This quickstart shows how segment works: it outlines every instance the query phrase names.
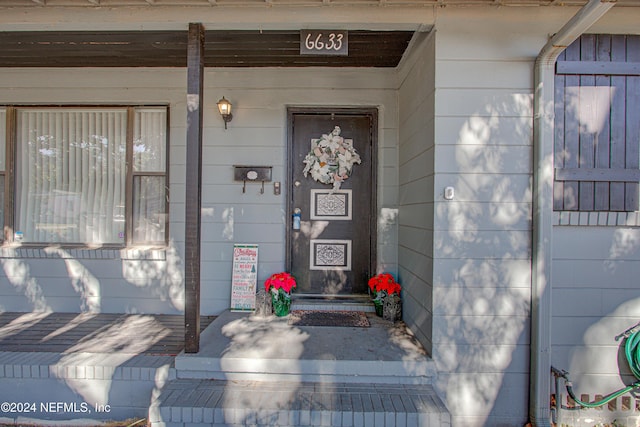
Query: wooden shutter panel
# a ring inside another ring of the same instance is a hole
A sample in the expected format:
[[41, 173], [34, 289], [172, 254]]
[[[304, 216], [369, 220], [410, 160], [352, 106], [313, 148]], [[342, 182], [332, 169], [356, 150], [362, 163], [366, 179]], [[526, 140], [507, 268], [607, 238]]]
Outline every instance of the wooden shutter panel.
[[554, 186], [554, 209], [570, 211], [638, 211], [638, 182], [640, 178], [640, 113], [640, 36], [584, 35], [568, 47], [558, 59], [555, 81], [555, 154], [556, 180]]

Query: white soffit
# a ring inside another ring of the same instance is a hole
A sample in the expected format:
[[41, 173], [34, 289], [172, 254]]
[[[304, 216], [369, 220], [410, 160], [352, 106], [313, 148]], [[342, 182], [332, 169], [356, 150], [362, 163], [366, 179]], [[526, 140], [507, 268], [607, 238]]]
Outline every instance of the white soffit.
[[[584, 0], [0, 0], [0, 8], [5, 7], [104, 7], [133, 6], [163, 7], [170, 6], [204, 6], [225, 8], [250, 7], [272, 7], [276, 8], [317, 6], [315, 7], [374, 6], [392, 8], [399, 7], [442, 6], [455, 5], [518, 6], [583, 6], [588, 1]], [[640, 0], [617, 0], [616, 6], [640, 6]]]

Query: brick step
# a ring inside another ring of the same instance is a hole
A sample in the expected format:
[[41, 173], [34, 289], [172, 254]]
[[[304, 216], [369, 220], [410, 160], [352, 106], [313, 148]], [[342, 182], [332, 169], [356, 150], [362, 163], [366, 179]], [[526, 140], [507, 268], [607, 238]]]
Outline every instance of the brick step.
[[79, 353], [0, 352], [0, 401], [29, 403], [28, 407], [19, 412], [0, 413], [0, 424], [31, 423], [48, 426], [50, 421], [62, 422], [80, 419], [93, 420], [120, 420], [138, 417], [146, 417], [153, 392], [165, 382], [177, 378], [173, 364], [174, 356], [153, 356], [129, 354]]
[[152, 403], [149, 415], [150, 427], [185, 427], [266, 425], [273, 426], [377, 426], [401, 427], [410, 426], [450, 426], [450, 415], [431, 385], [349, 384], [302, 382], [278, 382], [178, 379], [168, 383], [158, 398]]
[[27, 352], [0, 352], [0, 378], [7, 379], [45, 379], [52, 378], [60, 380], [130, 380], [134, 381], [154, 380], [159, 369], [166, 371], [166, 375], [175, 378], [174, 356], [152, 355], [89, 353], [68, 353], [70, 354]]

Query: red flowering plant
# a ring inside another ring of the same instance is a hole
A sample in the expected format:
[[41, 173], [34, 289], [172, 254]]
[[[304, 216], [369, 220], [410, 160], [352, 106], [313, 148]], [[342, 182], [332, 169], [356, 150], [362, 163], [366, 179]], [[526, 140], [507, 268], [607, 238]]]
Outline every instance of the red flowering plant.
[[290, 299], [290, 295], [292, 290], [296, 287], [296, 281], [294, 277], [290, 274], [285, 272], [277, 273], [270, 276], [265, 282], [265, 288], [267, 292], [271, 292], [276, 298], [281, 297]]
[[381, 273], [369, 279], [368, 285], [373, 295], [375, 295], [375, 300], [380, 301], [388, 295], [396, 294], [399, 296], [401, 291], [401, 287], [390, 273]]
[[273, 312], [278, 316], [286, 316], [289, 312], [291, 301], [291, 292], [296, 286], [296, 280], [291, 274], [284, 272], [271, 275], [265, 282], [265, 287], [266, 291], [271, 293], [272, 299], [272, 304]]

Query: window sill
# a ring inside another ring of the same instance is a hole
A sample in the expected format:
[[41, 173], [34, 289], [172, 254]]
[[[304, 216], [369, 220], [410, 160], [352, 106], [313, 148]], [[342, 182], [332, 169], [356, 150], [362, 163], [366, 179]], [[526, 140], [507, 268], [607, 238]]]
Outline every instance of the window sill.
[[107, 246], [93, 247], [73, 245], [52, 245], [9, 243], [5, 243], [0, 248], [0, 258], [47, 259], [77, 259], [128, 260], [166, 260], [166, 246], [135, 246], [129, 247]]
[[553, 222], [553, 226], [600, 226], [617, 227], [621, 226], [628, 227], [636, 227], [640, 226], [640, 212], [589, 212], [567, 211], [557, 211], [553, 213], [554, 217]]

